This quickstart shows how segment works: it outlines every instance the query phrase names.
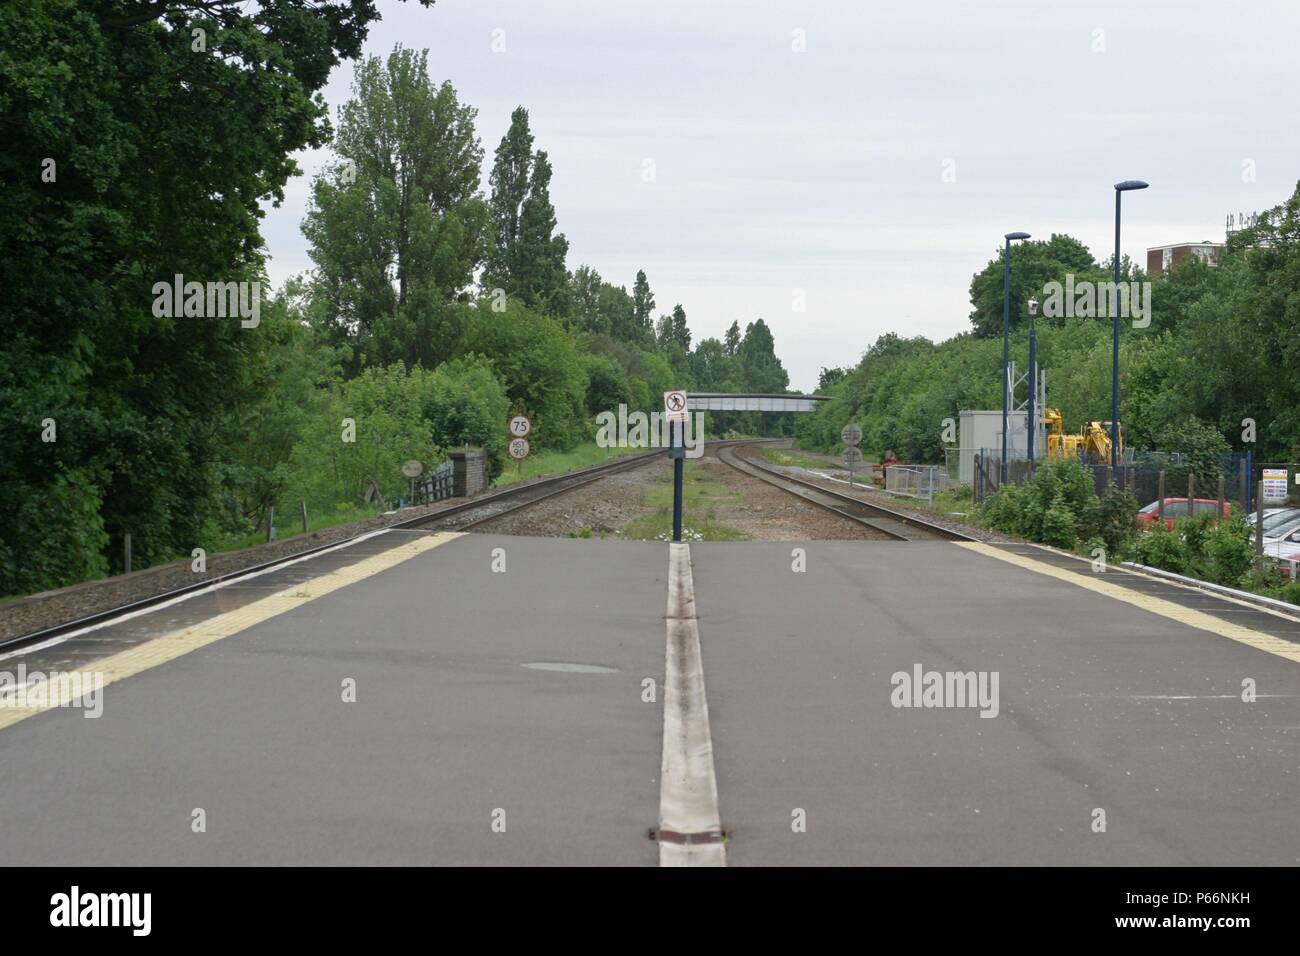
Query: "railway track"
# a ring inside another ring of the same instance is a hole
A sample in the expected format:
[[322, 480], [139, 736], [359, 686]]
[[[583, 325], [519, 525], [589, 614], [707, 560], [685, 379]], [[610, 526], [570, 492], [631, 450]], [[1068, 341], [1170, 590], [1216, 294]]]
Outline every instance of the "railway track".
[[[541, 479], [522, 485], [514, 485], [470, 499], [433, 513], [400, 521], [378, 531], [406, 530], [433, 531], [467, 530], [496, 518], [522, 510], [550, 497], [573, 490], [614, 474], [641, 466], [666, 455], [666, 450], [656, 450], [627, 456], [586, 469]], [[85, 628], [106, 623], [123, 615], [146, 609], [218, 585], [228, 584], [300, 559], [338, 548], [377, 531], [371, 530], [219, 575], [205, 578], [192, 584], [159, 592], [136, 600], [23, 634], [0, 639], [0, 653], [35, 644]], [[710, 447], [721, 448], [745, 441], [708, 442]]]
[[834, 513], [848, 520], [871, 528], [896, 540], [908, 541], [921, 540], [942, 540], [973, 541], [978, 539], [959, 531], [941, 526], [918, 517], [865, 501], [860, 498], [826, 488], [812, 482], [793, 477], [770, 467], [737, 455], [735, 446], [747, 444], [739, 441], [717, 450], [719, 460], [741, 472], [779, 488], [809, 503]]

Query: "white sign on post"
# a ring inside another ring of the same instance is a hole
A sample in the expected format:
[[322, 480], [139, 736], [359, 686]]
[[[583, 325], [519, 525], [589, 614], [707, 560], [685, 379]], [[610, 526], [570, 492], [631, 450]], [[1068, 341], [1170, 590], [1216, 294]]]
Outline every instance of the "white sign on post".
[[510, 441], [508, 450], [511, 457], [518, 460], [521, 460], [529, 455], [530, 451], [530, 445], [526, 438], [515, 438]]
[[516, 415], [510, 419], [509, 428], [512, 436], [519, 438], [524, 438], [531, 432], [531, 422], [525, 415]]
[[1284, 502], [1287, 498], [1287, 468], [1264, 468], [1262, 474], [1264, 499], [1264, 503], [1277, 503]]
[[672, 390], [664, 393], [664, 406], [667, 413], [667, 421], [672, 422], [686, 422], [688, 418], [688, 401], [686, 392], [682, 390]]

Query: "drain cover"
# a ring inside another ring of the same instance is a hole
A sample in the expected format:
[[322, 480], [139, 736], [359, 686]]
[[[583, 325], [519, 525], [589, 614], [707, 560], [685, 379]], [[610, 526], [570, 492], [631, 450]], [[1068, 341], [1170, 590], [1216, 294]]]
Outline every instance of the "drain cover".
[[619, 669], [602, 665], [562, 662], [531, 662], [520, 665], [525, 668], [541, 670], [577, 673], [616, 673]]

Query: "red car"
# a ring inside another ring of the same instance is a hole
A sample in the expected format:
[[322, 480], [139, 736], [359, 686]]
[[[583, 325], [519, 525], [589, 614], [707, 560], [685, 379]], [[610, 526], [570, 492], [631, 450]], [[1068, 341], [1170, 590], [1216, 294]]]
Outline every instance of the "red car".
[[[1168, 530], [1173, 530], [1175, 519], [1187, 516], [1189, 512], [1188, 499], [1184, 498], [1166, 498], [1164, 505], [1165, 524]], [[1151, 503], [1139, 510], [1136, 517], [1142, 525], [1153, 526], [1158, 519], [1159, 501]], [[1194, 514], [1214, 514], [1218, 508], [1218, 499], [1194, 499]], [[1230, 516], [1230, 503], [1225, 501], [1222, 514], [1225, 518]]]

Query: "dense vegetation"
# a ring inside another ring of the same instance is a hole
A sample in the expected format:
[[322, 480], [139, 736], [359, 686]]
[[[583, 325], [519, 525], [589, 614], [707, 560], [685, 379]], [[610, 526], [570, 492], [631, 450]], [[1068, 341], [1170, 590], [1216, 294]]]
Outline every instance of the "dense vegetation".
[[[1232, 235], [1217, 267], [1190, 260], [1152, 280], [1151, 321], [1146, 329], [1124, 325], [1121, 348], [1121, 414], [1131, 446], [1205, 456], [1230, 450], [1253, 450], [1257, 461], [1295, 461], [1300, 455], [1300, 337], [1294, 333], [1300, 322], [1300, 187], [1287, 201], [1259, 216], [1257, 224]], [[1002, 317], [1002, 262], [999, 254], [971, 281], [972, 331], [940, 343], [890, 333], [879, 338], [852, 369], [824, 369], [819, 390], [836, 397], [813, 415], [799, 417], [795, 434], [805, 447], [836, 451], [842, 424], [856, 420], [864, 430], [863, 450], [872, 455], [893, 447], [901, 461], [943, 462], [945, 420], [965, 409], [999, 408]], [[1061, 409], [1067, 428], [1110, 417], [1111, 323], [1106, 319], [1040, 317], [1036, 322], [1040, 364], [1047, 370], [1048, 404]], [[1012, 294], [1012, 356], [1027, 365], [1028, 319], [1023, 305], [1032, 294], [1043, 300], [1045, 283], [1109, 279], [1110, 263], [1097, 263], [1081, 242], [1056, 234], [1046, 241], [1030, 241], [1014, 247]], [[1125, 260], [1121, 264], [1122, 277], [1139, 281], [1149, 278]]]
[[[482, 444], [500, 470], [506, 417], [517, 411], [533, 416], [535, 447], [564, 450], [592, 436], [595, 413], [618, 406], [654, 411], [667, 388], [782, 390], [788, 382], [762, 319], [694, 344], [681, 304], [659, 316], [648, 278], [638, 271], [630, 293], [586, 266], [566, 267], [568, 247], [549, 196], [552, 167], [519, 107], [493, 157], [487, 193], [480, 182], [485, 152], [474, 130], [475, 110], [429, 74], [426, 55], [403, 49], [357, 62], [352, 96], [332, 125], [319, 93], [335, 64], [357, 57], [376, 12], [372, 0], [167, 2], [46, 0], [0, 7], [0, 114], [7, 146], [0, 158], [0, 269], [6, 337], [0, 371], [0, 594], [30, 593], [121, 570], [124, 535], [131, 533], [135, 568], [247, 539], [276, 504], [328, 515], [358, 507], [371, 481], [390, 499], [404, 488], [400, 462], [412, 457], [433, 465], [459, 443]], [[315, 180], [303, 223], [315, 268], [270, 294], [259, 222], [266, 204], [281, 202], [298, 149], [328, 145], [337, 159]], [[261, 283], [258, 321], [158, 312], [153, 284], [179, 276], [202, 283]], [[732, 415], [714, 427], [760, 428], [766, 423]]]

